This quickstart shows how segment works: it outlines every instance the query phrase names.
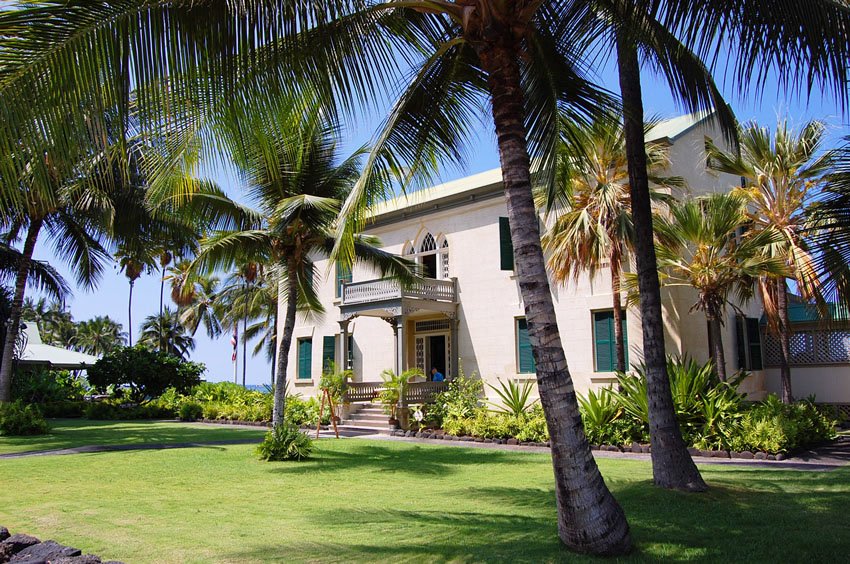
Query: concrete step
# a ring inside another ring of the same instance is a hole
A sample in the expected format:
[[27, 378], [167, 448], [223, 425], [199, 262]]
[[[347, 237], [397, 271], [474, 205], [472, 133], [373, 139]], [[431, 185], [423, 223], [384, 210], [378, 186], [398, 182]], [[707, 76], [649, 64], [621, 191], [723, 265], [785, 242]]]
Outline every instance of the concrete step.
[[354, 414], [349, 417], [349, 420], [361, 422], [380, 423], [386, 424], [389, 419], [387, 415], [383, 414], [367, 415], [358, 414]]
[[343, 424], [338, 425], [338, 430], [341, 432], [353, 432], [367, 434], [390, 434], [390, 430], [389, 427], [380, 427], [358, 424], [350, 424], [346, 421], [343, 421]]

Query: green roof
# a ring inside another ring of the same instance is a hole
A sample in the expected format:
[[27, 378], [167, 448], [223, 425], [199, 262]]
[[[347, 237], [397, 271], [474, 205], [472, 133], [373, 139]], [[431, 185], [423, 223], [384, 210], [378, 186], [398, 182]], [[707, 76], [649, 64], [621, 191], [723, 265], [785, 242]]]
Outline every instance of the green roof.
[[[791, 323], [816, 323], [831, 320], [846, 321], [850, 321], [850, 313], [847, 308], [839, 304], [831, 303], [827, 305], [830, 312], [830, 317], [828, 318], [821, 314], [817, 306], [813, 304], [797, 302], [791, 302], [788, 307], [789, 319]], [[762, 315], [761, 321], [762, 325], [767, 323], [766, 315]]]

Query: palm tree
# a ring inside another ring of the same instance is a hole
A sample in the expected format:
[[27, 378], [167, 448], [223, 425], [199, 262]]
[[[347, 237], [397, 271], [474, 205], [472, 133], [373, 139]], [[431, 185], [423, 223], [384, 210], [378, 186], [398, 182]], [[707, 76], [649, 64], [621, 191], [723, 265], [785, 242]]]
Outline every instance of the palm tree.
[[189, 352], [195, 349], [195, 341], [187, 332], [185, 328], [179, 321], [177, 314], [171, 308], [165, 307], [162, 315], [155, 314], [146, 317], [142, 327], [139, 343], [153, 349], [159, 350], [160, 343], [164, 343], [163, 351], [187, 361]]
[[765, 249], [769, 256], [782, 260], [787, 265], [787, 272], [759, 277], [759, 289], [771, 330], [779, 337], [780, 376], [782, 401], [789, 403], [793, 401], [790, 365], [790, 340], [792, 331], [788, 314], [788, 279], [793, 280], [804, 299], [825, 302], [818, 271], [816, 252], [808, 235], [810, 225], [806, 211], [826, 184], [832, 171], [833, 153], [821, 151], [825, 125], [818, 121], [810, 121], [798, 132], [791, 130], [783, 120], [777, 126], [775, 133], [754, 123], [742, 126], [739, 133], [740, 149], [736, 152], [728, 152], [709, 142], [708, 149], [710, 166], [715, 170], [740, 177], [746, 185], [735, 190], [746, 200], [753, 231], [777, 230], [782, 238]]
[[779, 241], [777, 230], [744, 231], [750, 222], [747, 213], [747, 202], [740, 195], [716, 194], [711, 196], [686, 201], [672, 207], [669, 215], [656, 217], [655, 230], [659, 241], [656, 246], [659, 266], [664, 274], [662, 280], [665, 286], [682, 285], [693, 287], [698, 293], [698, 298], [692, 309], [704, 311], [709, 327], [712, 359], [719, 378], [725, 382], [727, 375], [721, 328], [723, 324], [725, 307], [733, 293], [739, 303], [744, 303], [752, 297], [756, 279], [765, 276], [781, 276], [785, 271], [782, 261], [765, 254], [765, 250]]
[[[623, 7], [614, 1], [564, 0], [531, 1], [451, 0], [291, 2], [282, 10], [279, 3], [211, 3], [180, 4], [137, 0], [123, 3], [36, 4], [0, 19], [7, 62], [0, 77], [0, 108], [7, 108], [6, 129], [16, 135], [25, 130], [17, 107], [64, 108], [73, 113], [74, 105], [98, 92], [105, 108], [122, 102], [130, 84], [137, 85], [147, 124], [171, 123], [178, 111], [211, 114], [235, 99], [261, 107], [305, 78], [323, 95], [338, 93], [344, 110], [384, 94], [380, 88], [409, 67], [395, 63], [398, 59], [415, 66], [411, 86], [391, 113], [369, 165], [373, 168], [414, 177], [439, 159], [458, 164], [469, 125], [489, 103], [498, 140], [518, 272], [544, 406], [552, 433], [561, 539], [574, 550], [603, 554], [624, 553], [630, 546], [626, 521], [603, 485], [584, 438], [549, 296], [531, 192], [531, 152], [541, 157], [542, 172], [551, 171], [552, 150], [558, 137], [556, 111], [571, 102], [579, 114], [596, 106], [598, 98], [581, 77], [579, 57], [594, 38], [610, 39], [600, 28], [631, 29], [630, 35], [618, 34], [625, 115], [641, 289], [646, 360], [648, 364], [655, 483], [667, 487], [702, 489], [703, 484], [681, 441], [664, 370], [663, 340], [643, 147], [638, 40], [659, 35], [653, 26], [628, 25], [632, 18], [598, 17], [598, 8]], [[846, 33], [847, 7], [831, 0], [811, 0], [802, 11], [797, 1], [778, 0], [766, 11], [761, 1], [669, 0], [665, 2], [621, 2], [632, 9], [665, 9], [656, 21], [667, 23], [710, 56], [717, 40], [733, 39], [741, 56], [733, 58], [742, 84], [771, 65], [781, 69], [788, 84], [828, 84], [845, 96], [850, 43]], [[346, 262], [354, 258], [352, 236], [362, 224], [368, 182], [361, 183], [346, 206], [340, 247], [334, 252]], [[674, 92], [686, 102], [709, 102], [704, 80], [682, 80], [673, 72]], [[172, 147], [192, 147], [195, 136], [202, 134], [203, 118], [193, 113]], [[75, 69], [74, 83], [57, 95], [53, 68]], [[658, 60], [661, 70], [675, 69], [685, 51], [677, 45]], [[200, 91], [196, 104], [176, 105], [170, 97]], [[576, 13], [593, 13], [590, 25], [577, 25]], [[164, 68], [161, 60], [178, 60], [181, 64]], [[97, 78], [100, 89], [87, 88]]]
[[252, 352], [252, 356], [258, 355], [261, 351], [265, 351], [266, 359], [270, 362], [271, 378], [271, 385], [274, 386], [274, 381], [277, 350], [277, 336], [279, 300], [278, 295], [280, 283], [276, 269], [265, 269], [247, 297], [249, 311], [248, 318], [252, 320], [252, 324], [248, 326], [243, 335], [245, 340], [256, 339], [257, 341]]
[[[586, 126], [570, 124], [559, 154], [556, 190], [540, 195], [540, 206], [555, 212], [556, 218], [542, 238], [543, 247], [549, 255], [548, 264], [556, 281], [563, 283], [571, 278], [576, 281], [584, 271], [592, 278], [604, 263], [609, 263], [611, 278], [616, 350], [616, 370], [625, 373], [626, 367], [622, 320], [623, 309], [621, 298], [622, 264], [626, 251], [632, 248], [634, 233], [631, 210], [627, 163], [622, 125], [615, 115], [599, 117]], [[647, 148], [648, 160], [654, 173], [668, 164], [666, 152], [656, 144], [649, 144]], [[655, 185], [666, 187], [680, 186], [683, 182], [680, 178], [664, 177], [654, 174], [651, 179]], [[670, 196], [654, 190], [651, 194], [656, 201], [668, 201]], [[656, 124], [647, 122], [645, 130], [651, 129]]]
[[132, 256], [119, 251], [117, 255], [119, 266], [124, 273], [129, 283], [128, 306], [128, 344], [133, 347], [132, 312], [133, 292], [135, 283], [146, 269], [151, 270], [153, 263], [153, 258], [149, 256], [136, 255]]
[[108, 354], [124, 344], [126, 335], [122, 330], [121, 324], [107, 316], [97, 316], [89, 320], [78, 323], [76, 343], [78, 349], [86, 353], [97, 356]]
[[[219, 306], [220, 282], [219, 277], [194, 274], [189, 279], [188, 290], [176, 290], [179, 320], [187, 328], [193, 337], [202, 325], [207, 335], [213, 339], [222, 334], [221, 312]], [[172, 281], [185, 279], [182, 271], [178, 270]], [[190, 261], [181, 261], [178, 265], [179, 270], [191, 265]], [[173, 289], [172, 298], [176, 295]]]
[[[359, 175], [359, 160], [356, 155], [336, 164], [336, 128], [329, 127], [320, 119], [305, 120], [290, 107], [279, 106], [274, 114], [252, 120], [247, 116], [237, 116], [230, 124], [232, 129], [222, 131], [247, 184], [250, 196], [260, 207], [253, 215], [255, 221], [241, 229], [215, 232], [203, 241], [195, 263], [203, 271], [231, 268], [250, 263], [267, 265], [279, 271], [286, 301], [282, 338], [278, 346], [274, 396], [273, 425], [281, 425], [284, 420], [287, 366], [297, 307], [322, 312], [323, 307], [316, 294], [315, 256], [329, 256], [335, 245], [333, 227], [338, 217], [342, 200]], [[377, 248], [378, 242], [374, 237], [356, 236], [354, 242], [354, 257], [378, 268], [383, 274], [397, 277], [403, 282], [412, 281], [411, 262]], [[235, 322], [242, 313], [231, 312]]]

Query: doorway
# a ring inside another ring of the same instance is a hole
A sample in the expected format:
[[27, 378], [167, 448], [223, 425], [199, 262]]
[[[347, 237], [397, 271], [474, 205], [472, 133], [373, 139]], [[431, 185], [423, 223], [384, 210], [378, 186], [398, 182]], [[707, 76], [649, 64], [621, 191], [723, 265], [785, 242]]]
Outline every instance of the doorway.
[[428, 347], [428, 363], [425, 369], [430, 382], [431, 379], [431, 368], [434, 367], [446, 377], [446, 335], [432, 335], [427, 337]]

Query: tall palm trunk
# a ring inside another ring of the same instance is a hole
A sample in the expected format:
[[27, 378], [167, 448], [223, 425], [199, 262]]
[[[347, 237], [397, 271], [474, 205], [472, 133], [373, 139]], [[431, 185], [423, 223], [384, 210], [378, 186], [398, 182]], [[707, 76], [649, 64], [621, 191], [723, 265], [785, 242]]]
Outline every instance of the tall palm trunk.
[[776, 299], [777, 313], [779, 320], [778, 336], [780, 345], [779, 350], [781, 393], [781, 398], [784, 403], [789, 404], [794, 401], [792, 390], [791, 374], [790, 367], [790, 343], [791, 331], [788, 307], [787, 288], [785, 278], [778, 278], [776, 281]]
[[711, 343], [711, 357], [714, 364], [719, 379], [725, 382], [727, 379], [725, 355], [723, 340], [720, 312], [716, 311], [712, 309], [706, 311]]
[[660, 290], [655, 252], [644, 134], [644, 120], [638, 56], [637, 49], [622, 32], [618, 30], [616, 39], [619, 77], [624, 114], [624, 127], [635, 238], [635, 247], [641, 310], [644, 360], [646, 372], [654, 484], [662, 487], [693, 491], [705, 491], [707, 487], [686, 448], [674, 411], [670, 385], [667, 375]]
[[616, 371], [623, 372], [627, 370], [625, 356], [625, 343], [623, 331], [621, 292], [621, 259], [619, 251], [615, 250], [610, 257], [610, 265], [612, 284], [612, 305], [614, 321], [614, 332], [616, 355]]
[[559, 335], [540, 239], [537, 212], [533, 202], [526, 132], [524, 125], [524, 107], [519, 68], [516, 60], [517, 46], [509, 42], [484, 41], [475, 46], [487, 74], [492, 101], [492, 110], [498, 144], [516, 267], [536, 369], [539, 393], [551, 439], [552, 460], [554, 468], [559, 537], [571, 550], [600, 555], [617, 555], [627, 553], [632, 547], [628, 524], [623, 511], [606, 486], [593, 457], [583, 429], [575, 392]]
[[44, 221], [40, 218], [31, 220], [27, 233], [16, 277], [14, 295], [10, 307], [8, 323], [3, 343], [3, 354], [0, 363], [0, 401], [5, 402], [11, 401], [11, 385], [15, 346], [20, 326], [25, 291], [33, 255], [39, 232]]
[[289, 274], [287, 279], [286, 312], [284, 320], [283, 334], [279, 344], [277, 355], [277, 371], [274, 389], [273, 426], [277, 427], [284, 422], [285, 411], [286, 377], [289, 354], [296, 317], [297, 287], [297, 281], [294, 274], [296, 265], [289, 264]]
[[[165, 266], [161, 264], [161, 282], [160, 286], [159, 309], [159, 315], [160, 319], [162, 319], [164, 304], [164, 295], [165, 273]], [[164, 350], [164, 344], [161, 338], [160, 341], [160, 351]]]
[[[274, 388], [275, 382], [275, 378], [277, 359], [278, 358], [277, 351], [277, 346], [272, 346], [272, 356], [270, 382], [272, 388]], [[275, 306], [273, 315], [272, 336], [276, 344], [278, 323], [277, 322], [278, 317], [276, 313], [277, 309]]]
[[245, 294], [245, 298], [246, 302], [244, 308], [243, 324], [242, 361], [242, 385], [244, 389], [246, 386], [247, 356], [247, 324], [248, 318], [247, 285], [243, 283], [243, 291]]
[[134, 288], [135, 280], [131, 279], [129, 281], [128, 315], [128, 340], [129, 346], [133, 347], [133, 333], [132, 310], [133, 290]]

